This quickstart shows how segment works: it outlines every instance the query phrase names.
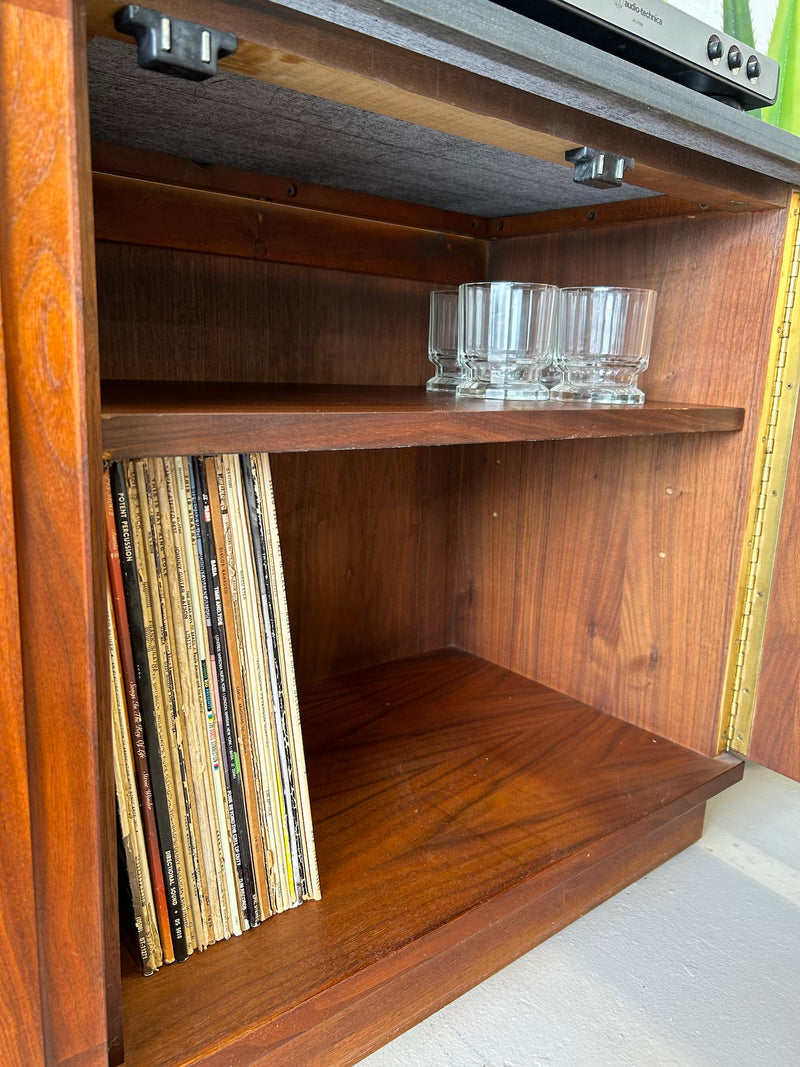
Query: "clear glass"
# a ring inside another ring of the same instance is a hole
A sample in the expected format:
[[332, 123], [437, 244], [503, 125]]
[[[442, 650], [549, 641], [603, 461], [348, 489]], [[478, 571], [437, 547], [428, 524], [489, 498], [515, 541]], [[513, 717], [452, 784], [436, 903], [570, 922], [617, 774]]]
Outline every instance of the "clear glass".
[[611, 287], [578, 287], [561, 289], [557, 364], [562, 371], [563, 381], [551, 389], [552, 399], [585, 403], [637, 405], [644, 403], [645, 395], [638, 385], [638, 375], [648, 367], [657, 294], [654, 290]]
[[543, 371], [552, 363], [558, 288], [541, 283], [504, 281], [487, 283], [466, 283], [459, 287], [459, 359], [463, 368], [464, 380], [457, 390], [457, 396], [494, 400], [548, 400], [549, 390], [542, 380]]
[[428, 355], [435, 368], [435, 375], [426, 382], [427, 391], [455, 392], [457, 386], [462, 380], [462, 370], [458, 360], [458, 290], [448, 290], [433, 291], [430, 296], [429, 336]]

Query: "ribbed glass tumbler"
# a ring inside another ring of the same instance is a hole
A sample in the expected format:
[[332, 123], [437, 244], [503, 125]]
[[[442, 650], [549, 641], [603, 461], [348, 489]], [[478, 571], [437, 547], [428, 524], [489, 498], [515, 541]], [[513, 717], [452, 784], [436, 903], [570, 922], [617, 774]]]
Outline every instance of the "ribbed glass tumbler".
[[553, 358], [554, 329], [558, 299], [558, 288], [543, 283], [504, 281], [498, 282], [465, 283], [459, 287], [459, 358], [465, 379], [457, 388], [457, 396], [493, 400], [541, 401], [549, 399], [549, 390], [542, 380], [542, 373]]
[[427, 391], [454, 393], [458, 384], [462, 381], [462, 369], [458, 361], [458, 290], [436, 290], [430, 293], [429, 334], [428, 355], [435, 368], [435, 375], [426, 382]]
[[648, 367], [657, 294], [655, 290], [612, 287], [573, 287], [560, 290], [559, 335], [557, 362], [563, 374], [563, 382], [551, 390], [553, 400], [587, 403], [636, 405], [644, 403], [645, 395], [638, 385], [638, 375]]

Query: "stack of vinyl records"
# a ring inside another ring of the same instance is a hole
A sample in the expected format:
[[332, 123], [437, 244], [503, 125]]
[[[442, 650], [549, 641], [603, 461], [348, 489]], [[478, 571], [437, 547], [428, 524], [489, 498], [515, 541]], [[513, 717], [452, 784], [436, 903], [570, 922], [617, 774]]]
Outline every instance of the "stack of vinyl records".
[[274, 914], [320, 896], [269, 462], [265, 454], [143, 459], [110, 464], [105, 472], [110, 657], [115, 777], [121, 848], [135, 930], [135, 948], [145, 974], [251, 928]]

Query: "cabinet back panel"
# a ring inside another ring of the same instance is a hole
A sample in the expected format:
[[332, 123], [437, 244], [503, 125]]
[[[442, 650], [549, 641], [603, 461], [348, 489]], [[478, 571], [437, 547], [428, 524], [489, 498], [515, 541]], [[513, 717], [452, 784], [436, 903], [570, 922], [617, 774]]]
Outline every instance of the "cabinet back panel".
[[653, 399], [747, 405], [743, 433], [625, 441], [582, 441], [469, 450], [465, 464], [459, 547], [457, 643], [610, 712], [704, 752], [713, 752], [745, 520], [774, 303], [783, 220], [778, 214], [684, 220], [599, 232], [514, 240], [498, 247], [492, 264], [495, 277], [531, 276], [560, 284], [617, 284], [654, 287], [660, 291], [651, 368], [642, 384]]
[[434, 284], [188, 252], [97, 242], [99, 327], [103, 378], [405, 385], [422, 385], [433, 371], [427, 359], [428, 296]]
[[313, 679], [443, 646], [451, 642], [452, 584], [455, 568], [455, 533], [459, 450], [454, 448], [433, 448], [274, 455], [271, 459], [296, 667], [299, 678]]

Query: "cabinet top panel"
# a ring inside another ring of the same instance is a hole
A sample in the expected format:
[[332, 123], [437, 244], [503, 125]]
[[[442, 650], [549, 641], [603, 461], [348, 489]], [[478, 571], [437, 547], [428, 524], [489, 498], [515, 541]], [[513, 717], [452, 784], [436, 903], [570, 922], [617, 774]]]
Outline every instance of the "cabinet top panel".
[[[114, 30], [112, 0], [88, 0], [91, 130], [95, 140], [392, 198], [492, 218], [664, 194], [725, 209], [783, 203], [782, 183], [800, 182], [800, 140], [773, 127], [484, 0], [453, 4], [359, 0], [358, 4], [300, 0], [291, 7], [265, 2], [242, 5], [215, 0], [172, 0], [168, 13], [238, 34], [237, 54], [220, 61], [220, 74], [200, 85], [137, 68], [134, 44]], [[636, 160], [621, 189], [600, 190], [576, 183], [564, 151], [585, 144]]]
[[576, 184], [565, 167], [477, 142], [466, 145], [460, 137], [224, 71], [200, 88], [195, 84], [138, 69], [135, 47], [116, 41], [97, 39], [89, 45], [92, 139], [268, 175], [282, 175], [292, 181], [348, 189], [377, 196], [490, 218], [634, 199], [654, 194], [630, 183], [617, 190], [600, 190]]

